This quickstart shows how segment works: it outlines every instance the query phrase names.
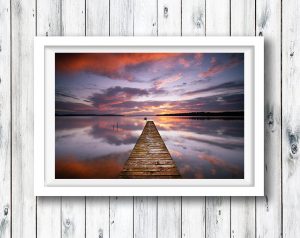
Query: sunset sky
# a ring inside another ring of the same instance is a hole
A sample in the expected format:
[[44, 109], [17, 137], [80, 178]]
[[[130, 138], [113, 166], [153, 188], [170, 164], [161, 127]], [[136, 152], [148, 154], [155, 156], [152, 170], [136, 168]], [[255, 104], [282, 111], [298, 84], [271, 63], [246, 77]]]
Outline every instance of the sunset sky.
[[232, 111], [244, 109], [244, 55], [240, 53], [199, 53], [195, 54], [187, 53], [98, 53], [55, 53], [55, 93], [56, 113], [107, 114], [141, 115], [203, 111]]

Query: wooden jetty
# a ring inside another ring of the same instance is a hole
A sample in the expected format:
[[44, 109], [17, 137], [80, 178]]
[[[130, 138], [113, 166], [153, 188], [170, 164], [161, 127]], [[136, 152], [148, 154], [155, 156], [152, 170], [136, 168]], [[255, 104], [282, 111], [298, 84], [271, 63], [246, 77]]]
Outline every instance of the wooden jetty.
[[147, 122], [130, 155], [119, 177], [122, 178], [138, 179], [139, 178], [143, 179], [154, 178], [164, 179], [167, 178], [181, 178], [175, 163], [172, 158], [153, 121], [147, 121]]

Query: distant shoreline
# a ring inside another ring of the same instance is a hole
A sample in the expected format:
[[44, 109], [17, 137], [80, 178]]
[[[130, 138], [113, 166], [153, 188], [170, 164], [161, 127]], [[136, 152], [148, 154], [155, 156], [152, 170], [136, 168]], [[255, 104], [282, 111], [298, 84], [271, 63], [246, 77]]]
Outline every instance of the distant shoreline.
[[87, 116], [108, 117], [152, 117], [156, 116], [161, 117], [179, 117], [192, 118], [213, 119], [243, 119], [244, 117], [244, 111], [232, 111], [228, 112], [198, 112], [182, 113], [166, 114], [146, 115], [131, 115], [111, 114], [56, 114], [54, 115], [58, 117], [79, 116]]

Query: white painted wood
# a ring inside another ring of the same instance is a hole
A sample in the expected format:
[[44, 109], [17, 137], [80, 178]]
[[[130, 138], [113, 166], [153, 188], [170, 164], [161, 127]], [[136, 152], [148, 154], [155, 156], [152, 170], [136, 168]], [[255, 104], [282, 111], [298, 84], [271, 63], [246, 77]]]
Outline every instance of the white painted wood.
[[210, 197], [206, 199], [206, 237], [209, 238], [226, 237], [230, 237], [230, 199], [227, 197]]
[[222, 36], [229, 35], [230, 33], [230, 0], [208, 0], [210, 1], [206, 1], [206, 35], [211, 36]]
[[244, 1], [236, 0], [231, 0], [231, 35], [236, 36], [254, 36], [255, 34], [255, 1], [251, 0], [242, 0]]
[[108, 36], [109, 34], [109, 0], [86, 0], [86, 35], [89, 36]]
[[[85, 197], [62, 197], [62, 214], [61, 225], [62, 237], [82, 238], [85, 237]], [[85, 0], [62, 0], [62, 34], [69, 36], [81, 36], [85, 35]]]
[[299, 45], [300, 31], [300, 27], [299, 23], [300, 15], [299, 11], [300, 7], [299, 1], [293, 0], [283, 1], [282, 16], [282, 33], [284, 37], [282, 37], [282, 121], [282, 184], [283, 194], [282, 198], [283, 210], [283, 237], [299, 237], [300, 231], [300, 216], [298, 212], [300, 207], [300, 203], [299, 199], [300, 195], [299, 182], [300, 177], [299, 158], [299, 149], [300, 127], [299, 121], [300, 115], [299, 91], [300, 89], [300, 74], [299, 59], [300, 49]]
[[181, 197], [158, 197], [158, 215], [157, 226], [158, 232], [157, 237], [160, 238], [180, 238], [181, 236]]
[[[36, 226], [38, 238], [57, 238], [61, 237], [61, 197], [37, 197], [37, 222]], [[40, 36], [56, 36], [61, 34], [61, 4], [59, 0], [50, 0], [44, 1], [38, 0], [36, 5], [37, 7], [37, 19], [36, 17], [37, 35]]]
[[[205, 201], [205, 197], [182, 197], [182, 238], [205, 237]], [[182, 0], [182, 36], [205, 36], [205, 0]]]
[[0, 31], [0, 238], [6, 238], [10, 237], [11, 229], [11, 194], [10, 190], [11, 182], [10, 176], [11, 170], [11, 90], [10, 59], [10, 49], [11, 45], [10, 38], [10, 1], [0, 0], [0, 20], [1, 24]]
[[158, 0], [158, 35], [163, 36], [175, 36], [181, 35], [181, 0]]
[[[139, 237], [148, 238], [157, 238], [157, 197], [134, 197], [134, 237], [139, 238]], [[134, 0], [134, 27], [133, 31], [135, 36], [157, 36], [157, 0]]]
[[40, 36], [58, 36], [62, 34], [61, 23], [62, 23], [61, 14], [61, 1], [59, 0], [37, 0], [36, 6], [37, 8], [37, 19], [36, 17], [37, 35]]
[[281, 55], [281, 0], [274, 1], [268, 0], [256, 0], [256, 35], [264, 35], [265, 43], [265, 124], [265, 172], [265, 196], [260, 198], [256, 198], [256, 229], [257, 237], [281, 237]]
[[[212, 238], [215, 237], [230, 237], [230, 197], [206, 197], [206, 237]], [[206, 35], [211, 36], [221, 36], [230, 35], [230, 0], [211, 0], [206, 2]]]
[[133, 0], [110, 0], [110, 35], [113, 36], [132, 36], [133, 34]]
[[85, 0], [61, 0], [62, 7], [61, 12], [62, 10], [62, 35], [75, 36], [85, 35]]
[[131, 197], [111, 197], [110, 200], [110, 238], [132, 238], [133, 236], [133, 198]]
[[150, 238], [156, 238], [157, 236], [157, 204], [158, 198], [156, 197], [135, 197], [134, 200], [134, 237], [139, 238], [137, 237]]
[[36, 237], [36, 199], [33, 194], [33, 102], [33, 36], [35, 36], [35, 1], [31, 0], [26, 1], [13, 0], [11, 3], [11, 15], [12, 19], [11, 26], [12, 31], [11, 42], [12, 46], [11, 53], [12, 95], [12, 187], [12, 237]]
[[197, 35], [201, 36], [205, 35], [205, 0], [182, 0], [182, 35], [185, 36], [197, 36]]
[[93, 237], [104, 238], [109, 237], [109, 197], [87, 197], [86, 200], [86, 237]]
[[40, 238], [60, 238], [61, 236], [61, 197], [39, 197], [37, 201], [37, 222], [36, 226], [37, 232], [37, 237]]
[[134, 35], [137, 36], [156, 36], [157, 34], [157, 0], [134, 0]]
[[205, 197], [182, 197], [182, 238], [204, 237], [205, 237], [205, 218], [206, 220], [205, 213]]
[[[231, 197], [231, 238], [240, 237], [255, 237], [255, 197]], [[231, 0], [231, 35], [236, 36], [251, 36], [255, 35], [255, 1], [249, 0], [242, 1], [238, 0]]]
[[81, 238], [85, 237], [85, 198], [83, 197], [63, 197], [62, 200], [62, 218], [61, 237], [64, 238]]

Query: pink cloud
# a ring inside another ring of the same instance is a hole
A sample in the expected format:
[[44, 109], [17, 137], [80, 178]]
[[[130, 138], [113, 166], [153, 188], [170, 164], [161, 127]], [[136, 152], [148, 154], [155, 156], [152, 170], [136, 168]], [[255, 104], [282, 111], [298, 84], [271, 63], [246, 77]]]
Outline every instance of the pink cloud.
[[169, 84], [177, 81], [181, 79], [182, 77], [181, 73], [174, 75], [166, 78], [157, 80], [154, 84], [155, 88], [158, 89], [162, 89], [160, 88], [164, 87]]
[[179, 58], [178, 63], [180, 64], [185, 68], [189, 68], [190, 66], [190, 65], [189, 61], [184, 58]]
[[229, 61], [223, 64], [218, 64], [215, 58], [214, 60], [212, 56], [211, 62], [211, 66], [207, 71], [201, 72], [197, 75], [200, 77], [205, 78], [214, 76], [227, 70], [234, 67], [242, 62], [241, 60], [235, 57], [230, 59]]

